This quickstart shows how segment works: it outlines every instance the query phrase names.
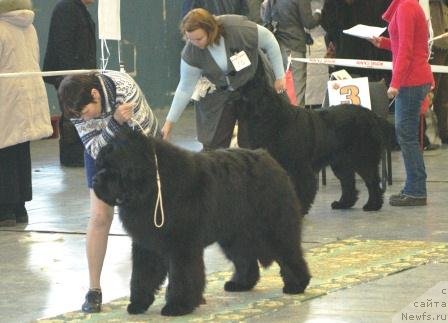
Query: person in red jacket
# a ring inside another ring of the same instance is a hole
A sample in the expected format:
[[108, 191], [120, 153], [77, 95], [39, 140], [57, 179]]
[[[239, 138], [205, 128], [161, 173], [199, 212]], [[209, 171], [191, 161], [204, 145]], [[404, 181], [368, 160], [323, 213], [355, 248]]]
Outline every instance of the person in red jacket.
[[398, 141], [400, 145], [406, 172], [406, 179], [404, 187], [399, 194], [391, 195], [389, 202], [391, 206], [409, 206], [426, 205], [427, 201], [426, 180], [426, 174], [423, 156], [419, 146], [418, 134], [419, 128], [419, 114], [421, 105], [425, 97], [435, 82], [428, 61], [429, 56], [428, 39], [429, 33], [425, 15], [417, 0], [393, 0], [382, 17], [388, 24], [388, 31], [391, 38], [376, 37], [370, 41], [379, 48], [391, 50], [392, 54], [392, 79], [387, 93], [390, 99], [395, 97], [395, 126]]

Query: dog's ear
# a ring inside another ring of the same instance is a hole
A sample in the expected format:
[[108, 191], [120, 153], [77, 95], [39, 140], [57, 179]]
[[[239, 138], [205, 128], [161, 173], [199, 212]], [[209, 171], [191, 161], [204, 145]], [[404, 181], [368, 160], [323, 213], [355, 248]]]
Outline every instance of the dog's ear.
[[103, 168], [96, 173], [93, 179], [93, 189], [97, 197], [109, 205], [113, 206], [119, 204], [122, 199], [120, 197], [120, 186], [119, 184], [120, 178], [116, 176], [109, 170], [109, 171]]

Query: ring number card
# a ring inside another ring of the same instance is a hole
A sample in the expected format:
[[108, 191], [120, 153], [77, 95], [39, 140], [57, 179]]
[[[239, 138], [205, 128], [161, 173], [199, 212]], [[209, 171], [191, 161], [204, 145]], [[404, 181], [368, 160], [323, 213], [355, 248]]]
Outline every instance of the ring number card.
[[237, 72], [251, 65], [251, 63], [247, 55], [243, 49], [242, 51], [241, 51], [230, 57], [230, 59], [234, 67]]
[[330, 106], [342, 104], [347, 104], [360, 105], [366, 108], [371, 109], [370, 95], [368, 77], [361, 77], [363, 78], [358, 78], [339, 80], [334, 80], [328, 81], [328, 90], [329, 104]]

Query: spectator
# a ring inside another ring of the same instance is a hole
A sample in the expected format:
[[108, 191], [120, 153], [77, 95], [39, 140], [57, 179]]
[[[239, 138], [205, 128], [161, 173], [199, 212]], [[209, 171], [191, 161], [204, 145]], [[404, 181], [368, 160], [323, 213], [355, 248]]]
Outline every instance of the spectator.
[[182, 16], [184, 17], [191, 9], [200, 8], [206, 9], [206, 10], [215, 15], [233, 14], [244, 15], [248, 15], [249, 9], [246, 0], [184, 0]]
[[[40, 76], [15, 77], [0, 78], [0, 100], [1, 104], [0, 113], [0, 227], [28, 223], [28, 215], [24, 203], [32, 199], [30, 141], [48, 137], [52, 132], [47, 96], [43, 80]], [[31, 0], [0, 0], [0, 73], [40, 72], [38, 38], [33, 24], [34, 16]]]
[[374, 37], [371, 42], [377, 47], [391, 50], [393, 66], [391, 82], [388, 91], [389, 98], [395, 97], [395, 125], [398, 142], [400, 146], [406, 172], [406, 179], [404, 187], [401, 192], [390, 196], [389, 202], [391, 206], [417, 206], [426, 205], [427, 199], [425, 166], [422, 152], [419, 146], [419, 116], [422, 103], [434, 82], [433, 76], [428, 60], [429, 55], [428, 48], [428, 27], [424, 13], [417, 0], [394, 0], [383, 15], [383, 19], [388, 22], [388, 29], [390, 38], [382, 37]]
[[[434, 112], [436, 113], [438, 122], [438, 133], [443, 143], [448, 143], [448, 90], [448, 74], [442, 73], [435, 75], [436, 86], [434, 92], [434, 97], [433, 101], [434, 105]], [[431, 21], [434, 32], [434, 36], [438, 36], [448, 31], [448, 0], [430, 0], [429, 2]], [[433, 54], [430, 63], [436, 65], [443, 65], [448, 66], [448, 37], [447, 37], [434, 41], [432, 48]]]
[[260, 13], [261, 11], [261, 5], [263, 1], [264, 0], [247, 0], [248, 9], [248, 13], [247, 15], [249, 19], [250, 20], [258, 24], [263, 24]]
[[[287, 57], [290, 55], [295, 58], [306, 58], [307, 35], [304, 28], [311, 29], [319, 25], [321, 16], [319, 12], [312, 14], [311, 5], [311, 0], [268, 0], [266, 7], [264, 21], [271, 21], [276, 23], [276, 28], [275, 35], [282, 49], [285, 68], [287, 64]], [[291, 64], [294, 82], [294, 86], [297, 100], [297, 105], [304, 107], [305, 105], [306, 82], [307, 76], [307, 68], [306, 63], [293, 61]]]
[[[96, 0], [60, 0], [56, 5], [52, 13], [47, 46], [43, 69], [47, 71], [82, 69], [96, 69], [96, 48], [95, 25], [86, 7], [91, 4]], [[60, 138], [59, 144], [60, 152], [59, 151], [61, 165], [71, 167], [82, 167], [84, 162], [83, 155], [83, 145], [73, 125], [64, 113], [61, 107], [62, 114], [59, 122]], [[45, 81], [53, 85], [57, 90], [62, 77], [46, 77]]]
[[65, 77], [60, 84], [58, 91], [58, 96], [62, 107], [67, 116], [71, 118], [85, 146], [84, 158], [87, 182], [90, 192], [91, 215], [87, 230], [86, 247], [89, 270], [90, 288], [86, 296], [85, 302], [82, 306], [82, 310], [88, 313], [101, 312], [102, 296], [100, 282], [101, 273], [107, 247], [108, 235], [113, 217], [113, 208], [98, 198], [92, 188], [92, 180], [96, 172], [95, 165], [95, 160], [100, 149], [123, 127], [134, 126], [137, 131], [142, 131], [147, 135], [155, 136], [160, 134], [157, 121], [139, 87], [131, 77], [123, 73], [110, 71], [103, 74], [75, 75]]
[[[381, 16], [392, 0], [325, 0], [323, 4], [321, 25], [326, 32], [325, 37], [330, 57], [352, 59], [360, 59], [390, 61], [391, 57], [390, 52], [378, 49], [371, 44], [359, 38], [344, 34], [343, 30], [348, 29], [358, 24], [361, 24], [380, 27], [386, 26], [386, 23], [382, 20]], [[343, 68], [354, 77], [365, 76], [369, 77], [369, 81], [380, 81], [382, 78], [389, 85], [391, 72], [382, 70], [342, 67], [337, 67], [329, 70], [332, 72]]]
[[[228, 147], [230, 142], [235, 123], [239, 119], [237, 106], [234, 105], [232, 99], [236, 90], [247, 82], [254, 76], [260, 56], [260, 49], [265, 50], [274, 69], [275, 79], [274, 87], [279, 93], [285, 89], [284, 71], [279, 46], [271, 32], [242, 16], [230, 15], [214, 16], [204, 9], [193, 9], [184, 18], [181, 24], [181, 31], [187, 41], [181, 56], [181, 76], [165, 124], [162, 129], [164, 139], [168, 139], [175, 123], [179, 118], [192, 96], [197, 82], [203, 74], [207, 79], [196, 102], [196, 120], [198, 139], [203, 145], [204, 150]], [[245, 127], [240, 121], [238, 129], [238, 144], [242, 147], [247, 147], [247, 137], [245, 133]], [[236, 60], [238, 52], [242, 60]]]

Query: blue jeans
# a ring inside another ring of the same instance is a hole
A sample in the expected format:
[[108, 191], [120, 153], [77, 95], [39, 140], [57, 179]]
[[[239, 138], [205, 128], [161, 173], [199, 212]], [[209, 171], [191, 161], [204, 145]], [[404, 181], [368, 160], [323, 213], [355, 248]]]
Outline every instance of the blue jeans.
[[395, 101], [395, 126], [398, 142], [400, 146], [406, 172], [406, 181], [402, 193], [411, 197], [427, 197], [426, 186], [426, 178], [427, 178], [423, 156], [419, 146], [419, 131], [420, 111], [422, 102], [429, 90], [430, 84], [410, 87], [401, 87]]
[[96, 174], [95, 159], [92, 158], [84, 149], [84, 161], [85, 171], [87, 183], [88, 188], [91, 189], [93, 188], [93, 178]]

